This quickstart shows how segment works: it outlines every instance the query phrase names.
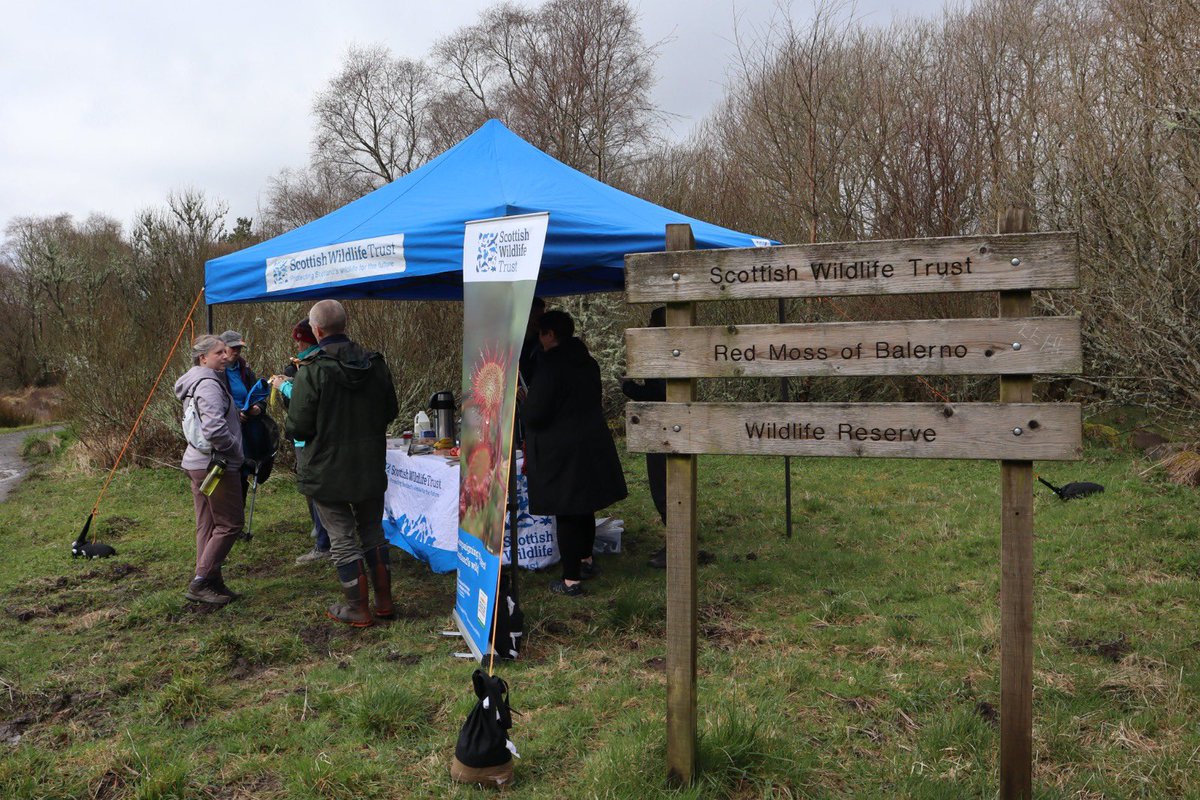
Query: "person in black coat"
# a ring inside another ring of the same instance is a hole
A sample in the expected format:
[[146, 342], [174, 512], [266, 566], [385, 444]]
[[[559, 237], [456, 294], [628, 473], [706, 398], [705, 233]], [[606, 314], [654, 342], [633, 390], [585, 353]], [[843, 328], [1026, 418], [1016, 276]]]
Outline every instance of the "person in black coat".
[[[647, 481], [652, 500], [663, 524], [666, 525], [666, 456], [662, 453], [646, 453]], [[666, 381], [662, 379], [648, 379], [641, 383], [627, 379], [622, 382], [622, 392], [633, 401], [662, 402], [666, 401]], [[665, 307], [659, 306], [651, 311], [649, 322], [650, 327], [665, 327]], [[664, 547], [651, 556], [648, 562], [650, 566], [661, 569], [666, 568], [666, 548]]]
[[539, 338], [543, 351], [523, 405], [530, 512], [535, 515], [555, 515], [563, 578], [551, 584], [551, 591], [572, 596], [583, 594], [581, 579], [597, 573], [592, 557], [595, 535], [595, 512], [627, 497], [627, 489], [614, 441], [603, 414], [600, 369], [582, 341], [574, 336], [574, 322], [564, 310], [549, 310], [538, 320]]

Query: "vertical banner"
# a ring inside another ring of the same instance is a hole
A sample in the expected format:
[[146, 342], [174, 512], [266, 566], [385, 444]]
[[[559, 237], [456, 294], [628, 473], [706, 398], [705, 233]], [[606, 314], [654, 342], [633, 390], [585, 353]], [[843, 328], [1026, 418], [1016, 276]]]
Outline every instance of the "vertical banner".
[[543, 213], [467, 222], [463, 256], [464, 306], [464, 339], [459, 517], [458, 574], [454, 615], [459, 628], [477, 660], [489, 653], [504, 536], [519, 357], [538, 276], [549, 214]]

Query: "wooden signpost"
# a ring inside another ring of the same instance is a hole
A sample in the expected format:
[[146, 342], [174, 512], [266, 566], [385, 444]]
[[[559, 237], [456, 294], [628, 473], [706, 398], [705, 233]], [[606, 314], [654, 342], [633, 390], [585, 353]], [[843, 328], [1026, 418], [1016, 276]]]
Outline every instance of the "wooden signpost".
[[[1076, 404], [1033, 404], [1032, 375], [1081, 371], [1080, 320], [1032, 316], [1030, 289], [1077, 286], [1077, 243], [1074, 233], [1027, 233], [1023, 213], [1011, 209], [1001, 218], [999, 235], [696, 251], [687, 224], [667, 227], [667, 252], [626, 256], [627, 298], [632, 303], [667, 303], [667, 327], [626, 331], [629, 377], [667, 379], [666, 403], [630, 402], [626, 409], [628, 450], [667, 453], [667, 614], [668, 774], [682, 784], [694, 777], [696, 736], [696, 455], [708, 453], [760, 455], [982, 459], [1001, 461], [1001, 797], [1031, 798], [1032, 684], [1032, 460], [1075, 460], [1082, 452], [1080, 407]], [[761, 298], [984, 291], [1000, 291], [1000, 319], [980, 319], [695, 327], [695, 301]], [[872, 375], [952, 375], [995, 374], [1002, 376], [999, 403], [695, 403], [695, 378]]]

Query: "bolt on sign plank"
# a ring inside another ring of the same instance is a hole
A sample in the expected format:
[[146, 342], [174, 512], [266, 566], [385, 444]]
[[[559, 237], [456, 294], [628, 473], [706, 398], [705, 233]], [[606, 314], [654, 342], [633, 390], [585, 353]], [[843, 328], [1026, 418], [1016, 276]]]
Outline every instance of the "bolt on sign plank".
[[638, 378], [930, 375], [1078, 373], [1082, 369], [1080, 319], [1060, 317], [901, 321], [669, 328], [626, 329], [627, 376]]
[[787, 297], [870, 295], [1077, 288], [1078, 245], [1075, 233], [1043, 233], [788, 245], [772, 247], [634, 254], [626, 256], [626, 289], [629, 303], [674, 302]]
[[677, 454], [739, 454], [844, 457], [888, 457], [992, 460], [1076, 460], [1082, 455], [1081, 408], [1078, 404], [963, 403], [881, 403], [847, 404], [793, 403], [668, 403], [632, 402], [626, 405], [628, 450]]

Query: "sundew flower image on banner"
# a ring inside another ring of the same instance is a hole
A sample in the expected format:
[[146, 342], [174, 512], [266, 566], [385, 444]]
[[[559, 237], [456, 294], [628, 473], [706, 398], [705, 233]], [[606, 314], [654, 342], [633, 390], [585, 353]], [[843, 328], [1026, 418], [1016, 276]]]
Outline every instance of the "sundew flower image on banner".
[[517, 364], [534, 289], [534, 281], [474, 285], [471, 290], [481, 295], [464, 330], [463, 413], [461, 443], [460, 528], [480, 539], [490, 553], [499, 555], [502, 547], [516, 402]]

